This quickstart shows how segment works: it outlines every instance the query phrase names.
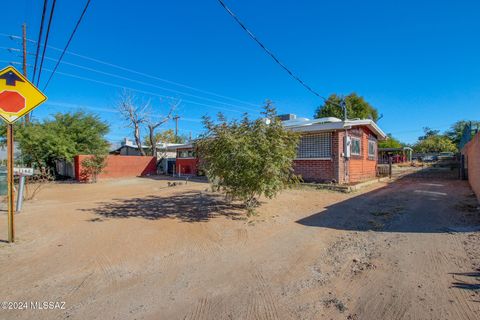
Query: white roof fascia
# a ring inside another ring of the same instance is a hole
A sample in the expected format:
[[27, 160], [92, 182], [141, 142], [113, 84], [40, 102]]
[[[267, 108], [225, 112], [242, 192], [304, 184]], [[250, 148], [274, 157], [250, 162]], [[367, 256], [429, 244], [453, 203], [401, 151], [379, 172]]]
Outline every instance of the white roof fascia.
[[383, 132], [373, 120], [367, 119], [364, 119], [360, 120], [349, 120], [345, 121], [345, 126], [357, 126], [361, 125], [368, 126], [377, 136], [379, 141], [380, 140], [385, 140], [387, 139], [387, 135]]
[[286, 124], [286, 128], [296, 132], [308, 132], [331, 131], [336, 130], [347, 129], [353, 126], [366, 126], [370, 128], [377, 136], [379, 140], [384, 140], [387, 138], [386, 134], [382, 131], [374, 121], [369, 119], [365, 119], [361, 120], [348, 120], [344, 122], [343, 121], [327, 122], [317, 122], [311, 120], [301, 123], [293, 123], [290, 125]]

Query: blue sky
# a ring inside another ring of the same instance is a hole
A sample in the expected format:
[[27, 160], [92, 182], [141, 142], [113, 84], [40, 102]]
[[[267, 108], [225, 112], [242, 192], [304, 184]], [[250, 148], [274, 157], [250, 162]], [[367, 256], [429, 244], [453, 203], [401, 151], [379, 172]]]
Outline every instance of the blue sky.
[[[332, 93], [345, 94], [356, 92], [377, 108], [384, 117], [379, 122], [381, 128], [406, 142], [414, 142], [425, 126], [445, 130], [457, 119], [480, 119], [480, 43], [477, 38], [480, 31], [480, 1], [315, 1], [225, 0], [230, 7], [263, 42], [288, 66], [313, 88], [325, 97]], [[34, 117], [42, 118], [63, 110], [71, 111], [82, 108], [96, 113], [111, 124], [110, 140], [115, 141], [131, 135], [114, 110], [122, 86], [135, 89], [140, 101], [150, 101], [160, 115], [166, 111], [173, 98], [182, 101], [179, 109], [181, 133], [197, 135], [203, 129], [199, 120], [202, 115], [224, 111], [229, 118], [239, 117], [244, 110], [256, 117], [264, 99], [272, 99], [281, 113], [294, 113], [299, 116], [312, 117], [314, 109], [323, 102], [295, 82], [258, 47], [223, 10], [216, 0], [200, 1], [92, 0], [90, 7], [70, 47], [69, 51], [89, 58], [68, 54], [46, 91], [49, 101], [34, 111]], [[0, 33], [20, 35], [22, 22], [27, 21], [29, 39], [37, 39], [43, 1], [19, 0], [4, 3]], [[52, 47], [63, 48], [85, 2], [58, 0], [49, 42]], [[0, 65], [22, 60], [18, 55], [3, 48], [20, 47], [19, 42], [0, 34]], [[40, 88], [43, 87], [60, 52], [49, 47], [45, 59]], [[123, 68], [96, 62], [92, 59], [103, 61]], [[29, 50], [33, 54], [36, 48], [30, 43]], [[34, 60], [31, 54], [28, 63], [33, 65]], [[170, 82], [188, 85], [182, 87]], [[173, 122], [164, 127], [173, 127]]]

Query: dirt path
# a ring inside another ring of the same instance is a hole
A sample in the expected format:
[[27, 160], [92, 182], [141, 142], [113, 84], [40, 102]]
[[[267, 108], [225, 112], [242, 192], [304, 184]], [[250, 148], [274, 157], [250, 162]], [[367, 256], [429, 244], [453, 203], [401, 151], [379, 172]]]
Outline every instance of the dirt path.
[[[19, 241], [16, 245], [0, 244], [0, 291], [4, 301], [65, 301], [66, 310], [0, 310], [0, 319], [331, 319], [480, 319], [480, 231], [480, 214], [465, 182], [452, 179], [445, 175], [423, 173], [401, 179], [395, 183], [375, 185], [359, 193], [344, 194], [308, 189], [289, 190], [273, 201], [265, 201], [255, 218], [246, 219], [238, 208], [229, 206], [206, 190], [207, 184], [193, 182], [170, 188], [165, 180], [137, 179], [105, 182], [95, 185], [54, 185], [43, 191], [38, 199], [27, 204], [24, 212], [17, 216]], [[0, 230], [5, 230], [5, 215], [1, 215]]]

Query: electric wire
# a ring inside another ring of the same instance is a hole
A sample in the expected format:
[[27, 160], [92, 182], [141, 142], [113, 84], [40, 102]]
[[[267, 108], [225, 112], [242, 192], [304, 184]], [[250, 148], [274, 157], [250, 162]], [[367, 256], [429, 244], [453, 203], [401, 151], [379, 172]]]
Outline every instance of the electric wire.
[[[229, 100], [238, 102], [247, 105], [258, 107], [258, 104], [248, 102], [235, 98], [219, 94], [214, 92], [201, 89], [177, 82], [166, 79], [153, 75], [142, 72], [123, 66], [111, 63], [88, 56], [72, 52], [73, 51], [67, 51], [66, 53], [77, 57], [97, 63], [124, 71], [128, 72], [159, 81], [178, 86], [183, 87], [187, 89], [210, 95]], [[4, 36], [11, 39], [15, 39], [19, 40], [22, 38], [20, 36], [1, 33], [0, 32], [0, 36]], [[62, 51], [62, 49], [49, 45], [47, 47], [56, 51]], [[31, 39], [27, 39], [27, 41], [33, 44], [37, 43], [36, 41]]]
[[33, 83], [36, 75], [37, 64], [38, 62], [39, 51], [40, 49], [44, 23], [46, 10], [48, 2], [48, 0], [44, 0], [44, 3], [42, 12], [42, 16], [40, 25], [39, 30], [39, 34], [37, 44], [35, 59], [33, 74], [32, 81]]
[[318, 97], [326, 101], [327, 99], [314, 90], [307, 84], [298, 76], [291, 71], [288, 67], [277, 58], [275, 54], [262, 43], [247, 27], [225, 3], [223, 0], [217, 0], [220, 4], [225, 10], [240, 26], [269, 56], [283, 69], [294, 79], [298, 82], [305, 88], [313, 94]]
[[55, 7], [56, 3], [56, 0], [53, 0], [50, 13], [49, 20], [47, 27], [47, 30], [44, 43], [43, 48], [42, 56], [39, 69], [37, 82], [36, 83], [37, 87], [38, 87], [41, 77], [41, 76], [46, 49], [48, 45], [50, 30], [54, 14]]
[[91, 1], [92, 0], [87, 0], [86, 4], [70, 36], [68, 41], [59, 58], [46, 84], [43, 89], [43, 91], [45, 91], [47, 87], [55, 73], [65, 54], [77, 30], [82, 21]]

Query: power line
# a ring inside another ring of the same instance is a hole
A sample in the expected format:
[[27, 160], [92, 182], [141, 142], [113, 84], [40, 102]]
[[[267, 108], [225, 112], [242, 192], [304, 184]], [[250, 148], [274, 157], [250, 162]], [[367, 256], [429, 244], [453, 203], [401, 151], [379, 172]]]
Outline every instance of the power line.
[[44, 0], [44, 3], [42, 12], [42, 16], [40, 26], [38, 39], [37, 44], [35, 61], [33, 74], [32, 81], [33, 83], [35, 78], [36, 72], [38, 59], [41, 41], [42, 37], [44, 22], [47, 4], [48, 4], [48, 0]]
[[42, 57], [38, 74], [38, 77], [36, 85], [38, 86], [41, 78], [41, 76], [46, 49], [48, 45], [49, 36], [50, 32], [51, 25], [54, 13], [55, 6], [56, 4], [56, 0], [53, 0], [53, 2], [51, 8], [47, 30], [45, 40], [43, 47]]
[[[241, 106], [235, 105], [217, 100], [203, 97], [185, 92], [156, 85], [155, 84], [142, 81], [103, 71], [65, 61], [61, 63], [68, 65], [92, 72], [124, 80], [131, 82], [137, 83], [143, 85], [152, 87], [167, 91], [173, 92], [181, 95], [188, 96], [210, 102], [217, 103], [227, 106], [234, 107], [234, 108], [248, 110], [254, 112], [259, 112], [259, 110], [254, 109]], [[12, 52], [12, 51], [19, 52], [19, 49], [4, 47], [0, 46], [0, 49], [5, 49]], [[53, 61], [56, 61], [56, 59], [46, 56], [45, 55], [45, 59]]]
[[[115, 74], [84, 66], [65, 61], [61, 63], [68, 65], [76, 67], [85, 70], [112, 77], [137, 83], [143, 85], [152, 87], [167, 91], [173, 92], [179, 94], [211, 102], [218, 103], [228, 106], [248, 110], [254, 112], [258, 112], [258, 110], [250, 108], [244, 107], [223, 102], [218, 100], [207, 98], [192, 94], [177, 90], [173, 89], [167, 88], [150, 83], [130, 78]], [[56, 61], [57, 60], [49, 57], [46, 57], [47, 61], [48, 60]]]
[[[97, 83], [118, 88], [130, 90], [136, 92], [168, 99], [177, 99], [174, 97], [159, 94], [149, 91], [140, 90], [133, 88], [120, 85], [108, 82], [98, 80], [89, 78], [68, 73], [62, 72], [57, 71], [57, 75], [58, 74], [65, 76], [79, 79]], [[233, 112], [241, 114], [244, 112], [239, 111], [229, 108], [224, 108], [216, 106], [208, 105], [201, 103], [189, 100], [182, 99], [182, 102], [203, 106], [220, 110]], [[53, 70], [43, 69], [48, 72], [53, 72]]]
[[[202, 93], [237, 102], [247, 105], [258, 107], [258, 104], [256, 104], [231, 97], [223, 95], [213, 92], [201, 89], [177, 82], [158, 77], [157, 76], [138, 71], [133, 69], [122, 66], [104, 61], [84, 55], [79, 54], [71, 51], [67, 51], [66, 53], [80, 58], [111, 67], [124, 71], [139, 75], [143, 77], [147, 77], [155, 80], [178, 86]], [[13, 39], [20, 39], [19, 36], [0, 33], [0, 36], [4, 36]], [[48, 48], [58, 51], [62, 51], [62, 49], [57, 48], [53, 46], [49, 45]], [[26, 40], [34, 44], [38, 42], [31, 39]]]
[[[154, 92], [142, 90], [137, 89], [113, 83], [99, 80], [77, 75], [69, 73], [61, 72], [57, 71], [57, 74], [69, 77], [87, 81], [101, 84], [113, 87], [130, 90], [136, 92], [149, 95], [172, 100], [178, 100], [175, 97], [158, 94]], [[223, 108], [218, 106], [214, 106], [201, 103], [194, 101], [183, 99], [181, 101], [186, 103], [191, 104], [202, 106], [209, 108], [217, 109], [219, 110], [232, 112], [241, 114], [245, 112], [230, 108]], [[0, 60], [0, 62], [7, 63], [13, 65], [19, 65], [22, 63], [18, 62], [5, 60]], [[48, 72], [52, 72], [54, 71], [49, 69], [45, 68], [42, 69]]]
[[301, 79], [296, 75], [283, 63], [276, 57], [274, 53], [270, 50], [258, 39], [232, 11], [224, 2], [223, 0], [217, 0], [220, 4], [227, 12], [240, 26], [267, 54], [282, 68], [294, 79], [298, 82], [305, 88], [316, 96], [326, 101], [327, 99], [314, 90]]
[[92, 0], [87, 0], [87, 2], [76, 24], [74, 29], [71, 34], [69, 39], [65, 47], [52, 72], [44, 88], [43, 89], [44, 92], [48, 86], [58, 67], [74, 36], [80, 24], [91, 1]]

